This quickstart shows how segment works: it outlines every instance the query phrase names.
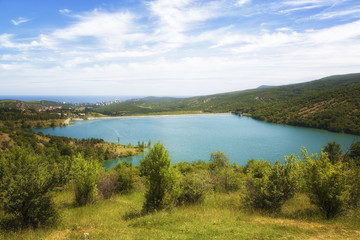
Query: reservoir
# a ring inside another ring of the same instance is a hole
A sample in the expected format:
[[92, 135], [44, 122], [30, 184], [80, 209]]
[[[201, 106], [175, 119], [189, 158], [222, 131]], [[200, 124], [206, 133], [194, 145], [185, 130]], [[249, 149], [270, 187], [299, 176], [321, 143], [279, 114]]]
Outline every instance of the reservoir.
[[[80, 139], [85, 138], [101, 138], [107, 141], [117, 143], [119, 138], [121, 144], [128, 144], [137, 145], [139, 141], [147, 144], [150, 139], [152, 143], [161, 141], [169, 152], [173, 164], [182, 161], [194, 161], [201, 160], [208, 161], [212, 152], [217, 151], [224, 152], [229, 158], [229, 162], [245, 165], [248, 160], [261, 158], [273, 162], [277, 160], [283, 160], [285, 155], [301, 154], [300, 148], [305, 147], [309, 153], [320, 153], [321, 148], [329, 142], [335, 141], [342, 145], [344, 153], [353, 142], [360, 141], [360, 136], [330, 132], [322, 130], [266, 123], [246, 117], [240, 117], [230, 114], [208, 114], [206, 115], [187, 115], [136, 117], [75, 121], [72, 126], [43, 129], [38, 129], [34, 131], [52, 135], [71, 137]], [[144, 154], [127, 159], [136, 165]], [[104, 167], [111, 167], [117, 161], [107, 161]]]

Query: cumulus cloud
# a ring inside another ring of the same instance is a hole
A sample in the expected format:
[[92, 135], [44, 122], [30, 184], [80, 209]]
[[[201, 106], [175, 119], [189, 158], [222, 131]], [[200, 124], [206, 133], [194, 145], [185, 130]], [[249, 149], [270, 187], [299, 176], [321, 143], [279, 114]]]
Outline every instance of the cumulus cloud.
[[[58, 10], [73, 21], [66, 26], [23, 39], [14, 34], [0, 33], [0, 49], [6, 49], [6, 54], [0, 54], [0, 83], [3, 89], [16, 89], [15, 85], [29, 86], [34, 91], [46, 91], [50, 94], [64, 93], [69, 94], [78, 94], [77, 89], [85, 89], [90, 94], [97, 94], [103, 90], [106, 94], [163, 95], [196, 95], [230, 91], [256, 87], [263, 84], [272, 85], [289, 83], [289, 76], [293, 77], [293, 82], [313, 79], [327, 75], [358, 71], [360, 55], [360, 42], [360, 21], [345, 21], [312, 29], [302, 28], [290, 21], [285, 24], [278, 22], [271, 22], [259, 14], [258, 21], [266, 24], [253, 24], [258, 20], [253, 18], [248, 22], [247, 15], [242, 13], [255, 1], [245, 1], [155, 0], [146, 3], [143, 15], [124, 9], [113, 11], [98, 9], [81, 13], [74, 13], [67, 9]], [[282, 16], [288, 16], [308, 7], [318, 14], [318, 21], [356, 14], [355, 9], [351, 10], [316, 12], [314, 6], [329, 6], [338, 2], [333, 0], [289, 0], [275, 6], [273, 4], [257, 6], [263, 15], [272, 14], [278, 16], [282, 14], [278, 9], [286, 11]], [[234, 8], [234, 2], [240, 6]], [[12, 83], [4, 80], [13, 79]]]

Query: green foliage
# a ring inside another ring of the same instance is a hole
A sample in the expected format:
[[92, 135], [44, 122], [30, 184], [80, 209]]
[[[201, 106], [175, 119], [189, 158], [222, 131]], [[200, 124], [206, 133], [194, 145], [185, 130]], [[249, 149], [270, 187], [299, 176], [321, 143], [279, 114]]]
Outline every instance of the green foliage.
[[97, 185], [99, 174], [101, 167], [99, 163], [95, 160], [85, 160], [85, 158], [79, 154], [78, 156], [74, 158], [71, 171], [72, 181], [74, 185], [75, 196], [75, 200], [76, 204], [80, 206], [90, 204], [95, 201], [95, 198], [97, 194]]
[[242, 175], [237, 170], [236, 172], [234, 167], [230, 165], [227, 155], [218, 151], [214, 151], [216, 152], [211, 153], [210, 160], [210, 164], [209, 166], [211, 174], [213, 185], [215, 191], [222, 191], [226, 192], [238, 190], [240, 187], [242, 180]]
[[275, 165], [270, 165], [263, 161], [259, 161], [259, 164], [252, 161], [248, 164], [249, 177], [246, 186], [246, 190], [245, 203], [255, 209], [271, 212], [276, 212], [280, 211], [282, 206], [286, 201], [294, 196], [297, 187], [298, 173], [298, 159], [293, 155], [285, 158], [285, 165], [282, 165], [278, 160]]
[[268, 175], [270, 170], [271, 170], [271, 166], [270, 162], [266, 161], [265, 161], [262, 159], [257, 160], [253, 159], [247, 162], [247, 165], [246, 165], [244, 170], [247, 175], [252, 178], [262, 178]]
[[360, 173], [360, 166], [353, 164], [354, 165], [350, 165], [350, 168], [347, 175], [347, 182], [350, 186], [349, 193], [350, 197], [349, 202], [349, 206], [355, 209], [359, 207], [360, 205], [360, 183], [359, 179]]
[[6, 152], [0, 159], [0, 206], [4, 211], [5, 215], [1, 222], [2, 227], [8, 229], [13, 229], [26, 227], [30, 227], [34, 228], [55, 222], [58, 215], [53, 202], [50, 196], [50, 192], [57, 185], [52, 169], [52, 165], [48, 163], [45, 158], [29, 153], [29, 149], [23, 149], [15, 146], [11, 151]]
[[204, 96], [187, 98], [163, 98], [151, 97], [140, 99], [130, 100], [107, 106], [93, 109], [95, 111], [111, 115], [157, 114], [193, 112], [197, 113], [210, 112], [242, 112], [246, 115], [249, 115], [256, 119], [270, 122], [325, 129], [332, 131], [360, 134], [360, 114], [359, 110], [360, 102], [360, 97], [358, 93], [360, 90], [360, 74], [349, 74], [329, 77], [314, 81], [304, 83], [256, 89]]
[[144, 203], [143, 210], [146, 212], [151, 212], [155, 211], [160, 210], [166, 207], [175, 205], [177, 200], [180, 193], [180, 189], [178, 185], [179, 174], [175, 169], [171, 167], [171, 160], [168, 152], [162, 144], [158, 142], [151, 148], [145, 158], [140, 161], [140, 165], [141, 175], [145, 177], [148, 181], [148, 185], [146, 195], [146, 202]]
[[346, 177], [348, 173], [345, 168], [344, 163], [340, 161], [332, 164], [327, 153], [321, 153], [320, 157], [314, 156], [315, 155], [309, 156], [305, 150], [304, 152], [305, 164], [305, 177], [308, 194], [312, 203], [319, 207], [319, 209], [323, 212], [327, 219], [333, 218], [343, 211], [349, 200], [348, 186], [346, 181]]
[[211, 177], [208, 171], [197, 171], [193, 172], [189, 172], [184, 175], [182, 177], [180, 185], [182, 189], [181, 193], [178, 199], [180, 205], [181, 204], [189, 204], [200, 203], [204, 201], [206, 194], [210, 191], [213, 186]]
[[230, 165], [227, 155], [219, 151], [214, 151], [216, 152], [211, 153], [210, 158], [210, 169], [215, 170], [215, 171], [218, 170], [224, 169], [229, 167]]
[[134, 190], [136, 186], [136, 184], [140, 181], [139, 177], [139, 173], [138, 169], [133, 167], [132, 163], [130, 163], [123, 161], [116, 165], [112, 170], [116, 174], [114, 174], [116, 178], [116, 192], [124, 193], [128, 193]]
[[256, 119], [263, 121], [297, 126], [310, 127], [324, 129], [336, 132], [340, 132], [356, 134], [360, 134], [360, 114], [359, 110], [360, 102], [360, 97], [358, 93], [360, 90], [360, 84], [346, 88], [334, 89], [325, 89], [317, 93], [312, 94], [273, 103], [266, 103], [249, 107], [242, 111]]
[[360, 141], [358, 142], [356, 142], [351, 145], [350, 150], [349, 157], [354, 160], [355, 160], [356, 164], [360, 166]]
[[335, 163], [342, 160], [342, 154], [341, 145], [336, 143], [337, 142], [329, 142], [324, 148], [324, 152], [328, 153], [328, 156], [331, 162], [332, 163], [334, 164]]

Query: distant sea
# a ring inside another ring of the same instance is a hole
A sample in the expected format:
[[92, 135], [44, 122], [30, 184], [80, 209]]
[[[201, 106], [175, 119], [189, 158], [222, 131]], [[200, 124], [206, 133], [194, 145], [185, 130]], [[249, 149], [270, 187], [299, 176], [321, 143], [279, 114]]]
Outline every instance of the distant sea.
[[142, 98], [145, 96], [57, 96], [37, 95], [0, 95], [0, 100], [8, 100], [33, 101], [39, 101], [43, 100], [59, 102], [74, 103], [95, 103], [103, 101], [124, 100], [134, 99], [138, 98]]

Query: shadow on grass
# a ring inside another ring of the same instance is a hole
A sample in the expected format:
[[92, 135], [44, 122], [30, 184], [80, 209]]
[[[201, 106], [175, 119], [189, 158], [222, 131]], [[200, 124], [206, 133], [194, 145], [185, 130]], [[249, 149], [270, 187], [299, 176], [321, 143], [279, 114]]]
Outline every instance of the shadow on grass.
[[138, 218], [145, 216], [145, 215], [142, 211], [136, 210], [132, 210], [130, 211], [125, 213], [125, 216], [124, 214], [123, 219], [127, 221], [128, 220], [130, 220]]
[[323, 217], [321, 213], [318, 209], [314, 208], [303, 208], [305, 209], [300, 209], [296, 210], [293, 212], [288, 212], [286, 213], [282, 212], [278, 214], [280, 216], [278, 217], [283, 217], [288, 219], [299, 220], [318, 220], [323, 219]]

